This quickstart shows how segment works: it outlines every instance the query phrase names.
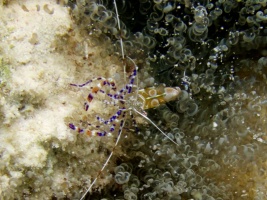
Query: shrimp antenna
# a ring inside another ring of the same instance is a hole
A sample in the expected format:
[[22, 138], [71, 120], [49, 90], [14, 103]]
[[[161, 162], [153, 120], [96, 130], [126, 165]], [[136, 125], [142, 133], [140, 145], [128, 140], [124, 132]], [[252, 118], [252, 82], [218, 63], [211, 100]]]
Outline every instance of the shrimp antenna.
[[[106, 120], [99, 118], [101, 117], [96, 118], [101, 122], [107, 124], [115, 120], [120, 116], [122, 117], [120, 124], [116, 141], [110, 154], [100, 170], [95, 178], [91, 183], [87, 190], [83, 194], [80, 200], [83, 200], [90, 191], [108, 164], [110, 160], [114, 153], [115, 149], [118, 144], [120, 140], [123, 128], [124, 128], [126, 111], [130, 109], [130, 115], [133, 119], [133, 115], [131, 114], [131, 110], [138, 114], [144, 118], [148, 121], [156, 128], [166, 137], [172, 142], [177, 145], [180, 145], [176, 142], [159, 128], [156, 124], [145, 115], [139, 111], [135, 108], [131, 108], [127, 109], [123, 107], [114, 115], [110, 119]], [[118, 92], [117, 94], [113, 95], [100, 90], [98, 90], [107, 95], [114, 100], [118, 100], [119, 94], [122, 98], [120, 102], [126, 101], [123, 99], [124, 95], [132, 93], [132, 89], [135, 79], [137, 79], [137, 91], [138, 89], [138, 80], [137, 73], [138, 67], [134, 61], [129, 57], [125, 56], [123, 43], [121, 26], [119, 18], [118, 10], [116, 0], [113, 0], [114, 5], [115, 9], [118, 26], [122, 58], [123, 60], [127, 57], [134, 65], [135, 69], [129, 77], [130, 80], [128, 84], [124, 85], [123, 89]], [[102, 80], [104, 85], [108, 85], [112, 89], [116, 90], [115, 84], [110, 82], [103, 77], [99, 77], [91, 80], [85, 83], [80, 85], [76, 84], [70, 84], [73, 86], [82, 87], [93, 82], [93, 81]], [[84, 130], [79, 128], [72, 124], [70, 124], [69, 127], [74, 130], [78, 130], [79, 133], [84, 132]], [[92, 102], [93, 96], [90, 92], [89, 97], [89, 102]], [[124, 65], [124, 79], [126, 84], [126, 70]], [[88, 102], [85, 107], [87, 112], [89, 107]], [[100, 136], [103, 136], [107, 134], [101, 133], [96, 133]], [[135, 102], [138, 98], [138, 90], [136, 93], [136, 97]], [[111, 132], [114, 131], [114, 127], [110, 127]], [[136, 127], [136, 123], [134, 119], [134, 124]]]
[[179, 146], [179, 144], [177, 143], [165, 133], [151, 120], [145, 115], [139, 111], [134, 108], [133, 107], [134, 112], [138, 113], [140, 115], [148, 121], [156, 128], [166, 137], [172, 142], [177, 145]]
[[[122, 37], [122, 33], [121, 28], [119, 16], [117, 7], [116, 0], [113, 1], [114, 4], [116, 16], [118, 25], [119, 33], [119, 37], [121, 49], [122, 59], [124, 60], [125, 58], [124, 49]], [[126, 83], [126, 70], [124, 66], [124, 80]]]
[[[90, 185], [86, 191], [80, 199], [81, 200], [83, 200], [87, 194], [91, 189], [96, 182], [100, 175], [106, 167], [112, 156], [114, 152], [115, 148], [117, 145], [119, 141], [121, 136], [122, 128], [124, 127], [125, 121], [123, 120], [120, 126], [120, 127], [117, 139], [116, 138], [116, 142], [109, 156], [99, 172], [98, 173], [96, 177]], [[118, 12], [116, 1], [116, 0], [113, 1], [114, 4], [116, 16], [118, 25], [119, 33], [119, 37], [121, 49], [121, 52], [123, 60], [125, 59], [125, 57], [123, 43], [121, 35], [122, 35], [120, 23]], [[125, 73], [126, 75], [126, 70], [124, 66], [124, 78], [126, 83], [126, 78]]]
[[[117, 145], [119, 141], [121, 136], [122, 128], [120, 128], [117, 139], [116, 138], [116, 142], [108, 158], [104, 164], [101, 169], [98, 173], [96, 177], [90, 185], [86, 191], [80, 199], [81, 200], [83, 200], [87, 194], [91, 189], [92, 187], [95, 183], [99, 177], [100, 175], [106, 167], [112, 156], [114, 152], [114, 150]], [[124, 120], [121, 126], [121, 127], [125, 127], [124, 126], [125, 121]]]
[[118, 24], [118, 27], [120, 36], [119, 40], [120, 38], [120, 43], [122, 56], [123, 60], [125, 58], [124, 51], [123, 43], [121, 35], [122, 35], [122, 33], [120, 23], [118, 12], [116, 1], [117, 0], [112, 1], [114, 2], [114, 4], [116, 15], [117, 20]]

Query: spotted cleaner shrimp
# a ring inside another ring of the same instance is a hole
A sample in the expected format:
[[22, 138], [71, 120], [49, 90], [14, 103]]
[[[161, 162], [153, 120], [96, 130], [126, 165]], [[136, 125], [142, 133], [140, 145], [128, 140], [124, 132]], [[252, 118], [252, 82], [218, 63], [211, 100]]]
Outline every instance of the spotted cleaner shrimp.
[[[88, 95], [84, 107], [85, 111], [90, 110], [90, 104], [98, 93], [104, 94], [109, 100], [103, 102], [118, 109], [111, 117], [105, 118], [96, 115], [96, 118], [99, 123], [105, 125], [106, 129], [101, 128], [101, 126], [87, 123], [88, 128], [81, 128], [69, 122], [69, 128], [81, 134], [86, 134], [89, 136], [109, 136], [117, 130], [117, 139], [108, 157], [100, 170], [80, 199], [80, 200], [84, 199], [87, 194], [92, 188], [103, 171], [106, 167], [112, 156], [117, 145], [120, 140], [127, 116], [128, 112], [137, 133], [138, 131], [137, 123], [134, 117], [133, 113], [136, 113], [145, 119], [162, 133], [167, 138], [176, 145], [179, 145], [158, 127], [152, 120], [147, 117], [144, 110], [156, 107], [167, 102], [177, 99], [181, 93], [181, 89], [178, 87], [166, 87], [162, 86], [158, 87], [152, 87], [141, 89], [138, 88], [138, 67], [134, 61], [134, 60], [124, 54], [124, 49], [122, 37], [119, 37], [120, 43], [122, 59], [124, 61], [128, 60], [134, 67], [132, 72], [126, 79], [126, 68], [124, 64], [124, 77], [125, 83], [120, 90], [118, 89], [114, 80], [110, 78], [98, 77], [90, 80], [82, 84], [69, 84], [72, 86], [81, 88], [98, 82], [98, 84], [90, 87], [91, 92]], [[116, 1], [117, 0], [113, 0], [117, 21], [118, 29], [121, 33], [121, 28]], [[118, 128], [115, 127], [119, 124]]]

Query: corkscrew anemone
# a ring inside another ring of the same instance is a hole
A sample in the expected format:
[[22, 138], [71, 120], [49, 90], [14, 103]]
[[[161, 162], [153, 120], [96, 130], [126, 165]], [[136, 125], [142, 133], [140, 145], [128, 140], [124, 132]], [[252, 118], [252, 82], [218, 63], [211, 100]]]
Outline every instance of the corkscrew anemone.
[[[264, 153], [266, 149], [266, 75], [267, 71], [266, 58], [266, 0], [233, 1], [229, 0], [207, 1], [185, 0], [150, 0], [134, 1], [118, 0], [119, 21], [112, 1], [79, 0], [81, 1], [69, 1], [73, 22], [69, 17], [68, 8], [59, 6], [55, 1], [38, 1], [38, 5], [29, 0], [19, 4], [14, 1], [1, 1], [10, 4], [6, 7], [1, 7], [1, 46], [1, 56], [13, 59], [5, 59], [10, 67], [10, 77], [4, 81], [12, 86], [1, 85], [0, 114], [2, 122], [0, 138], [2, 146], [1, 153], [1, 197], [11, 199], [79, 198], [84, 187], [90, 184], [99, 171], [114, 146], [114, 140], [107, 137], [83, 137], [68, 129], [68, 122], [79, 125], [80, 120], [99, 122], [95, 117], [103, 117], [110, 113], [113, 115], [119, 110], [99, 109], [102, 104], [106, 105], [104, 100], [96, 106], [84, 104], [86, 116], [82, 112], [82, 88], [68, 87], [70, 83], [81, 83], [99, 75], [93, 69], [103, 72], [102, 77], [112, 77], [119, 88], [125, 88], [122, 83], [124, 78], [119, 59], [124, 53], [134, 60], [139, 69], [139, 89], [148, 86], [145, 103], [151, 98], [158, 101], [163, 93], [162, 89], [155, 95], [154, 89], [163, 84], [167, 87], [182, 89], [177, 99], [147, 111], [147, 117], [166, 133], [167, 139], [154, 125], [137, 122], [140, 133], [135, 134], [130, 125], [131, 117], [125, 121], [124, 135], [106, 169], [101, 174], [91, 193], [91, 198], [124, 199], [266, 199], [266, 157]], [[93, 104], [100, 94], [101, 88], [108, 91], [108, 86], [94, 85], [92, 95], [88, 98]], [[91, 48], [96, 46], [105, 50], [100, 53], [95, 49], [91, 53]], [[129, 66], [126, 70], [129, 76], [135, 67]], [[134, 108], [134, 101], [128, 101], [128, 107]], [[124, 51], [121, 51], [121, 40], [123, 40]], [[121, 30], [116, 26], [121, 20]]]
[[[199, 199], [228, 199], [245, 197], [260, 199], [264, 199], [265, 192], [253, 192], [252, 188], [256, 188], [260, 191], [264, 191], [260, 177], [260, 167], [252, 170], [252, 161], [260, 165], [267, 159], [260, 152], [265, 149], [266, 133], [263, 123], [265, 116], [265, 96], [264, 91], [266, 80], [265, 74], [266, 70], [266, 36], [264, 11], [266, 2], [254, 1], [218, 1], [214, 2], [200, 1], [153, 1], [145, 0], [138, 3], [130, 1], [119, 1], [118, 6], [120, 19], [124, 22], [124, 34], [129, 36], [124, 38], [126, 44], [125, 53], [138, 58], [138, 53], [142, 52], [148, 65], [143, 65], [142, 71], [154, 75], [155, 83], [163, 83], [169, 86], [179, 86], [182, 90], [177, 101], [171, 102], [156, 109], [148, 111], [148, 116], [163, 126], [169, 137], [174, 139], [180, 146], [174, 147], [162, 136], [154, 134], [155, 128], [151, 127], [135, 137], [136, 143], [145, 144], [132, 147], [125, 144], [125, 149], [130, 157], [129, 161], [123, 160], [124, 164], [131, 166], [129, 180], [122, 184], [124, 189], [116, 191], [126, 199], [136, 198], [145, 199], [186, 199], [190, 198]], [[131, 8], [137, 8], [129, 16], [135, 19], [130, 23], [126, 16]], [[114, 12], [112, 5], [107, 2], [102, 2], [106, 9]], [[252, 177], [258, 184], [247, 185], [248, 180]], [[102, 29], [98, 25], [99, 21], [92, 21], [95, 29]], [[114, 50], [120, 52], [118, 42], [114, 42]], [[155, 93], [153, 89], [147, 89], [146, 93]], [[115, 176], [121, 177], [121, 172], [115, 172]], [[139, 184], [131, 185], [137, 178]], [[113, 32], [107, 32], [116, 40], [117, 36], [112, 36]], [[137, 16], [143, 16], [144, 20], [140, 20]], [[132, 162], [140, 164], [132, 166]], [[246, 170], [240, 172], [240, 167]], [[230, 178], [225, 177], [234, 177], [234, 181]], [[157, 101], [152, 104], [157, 105]]]

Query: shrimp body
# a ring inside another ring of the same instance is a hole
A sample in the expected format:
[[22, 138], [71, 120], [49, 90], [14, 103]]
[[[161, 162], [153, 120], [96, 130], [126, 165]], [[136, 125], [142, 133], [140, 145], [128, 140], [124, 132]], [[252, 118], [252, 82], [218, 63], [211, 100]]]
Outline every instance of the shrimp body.
[[141, 101], [143, 102], [142, 105], [143, 105], [142, 108], [144, 110], [157, 107], [162, 104], [164, 104], [170, 101], [176, 100], [179, 96], [181, 93], [181, 89], [178, 87], [166, 87], [160, 86], [158, 87], [151, 87], [139, 90], [138, 92], [138, 96]]

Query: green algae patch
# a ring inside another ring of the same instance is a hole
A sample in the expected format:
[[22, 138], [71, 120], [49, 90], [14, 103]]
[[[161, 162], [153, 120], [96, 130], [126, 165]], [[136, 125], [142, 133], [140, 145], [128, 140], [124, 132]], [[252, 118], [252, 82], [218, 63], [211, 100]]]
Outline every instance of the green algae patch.
[[7, 83], [9, 78], [10, 78], [10, 66], [8, 65], [8, 61], [7, 63], [3, 58], [0, 57], [0, 86], [1, 90], [4, 86], [6, 86]]

